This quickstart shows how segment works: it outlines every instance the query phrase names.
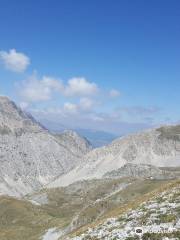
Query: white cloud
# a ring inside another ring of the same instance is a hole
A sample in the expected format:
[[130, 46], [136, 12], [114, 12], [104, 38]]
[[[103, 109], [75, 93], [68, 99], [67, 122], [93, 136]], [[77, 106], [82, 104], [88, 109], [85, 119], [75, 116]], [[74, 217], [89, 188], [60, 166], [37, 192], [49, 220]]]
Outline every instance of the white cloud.
[[24, 72], [29, 64], [30, 64], [30, 60], [28, 56], [27, 56], [23, 53], [18, 52], [14, 49], [10, 49], [9, 52], [4, 51], [0, 51], [0, 59], [3, 63], [6, 68], [7, 69], [16, 72]]
[[92, 114], [88, 117], [93, 121], [96, 122], [103, 122], [105, 120], [102, 116], [98, 116], [98, 114], [96, 113]]
[[120, 93], [119, 91], [115, 89], [111, 89], [109, 93], [110, 97], [114, 97], [112, 98], [117, 97], [121, 94]]
[[58, 80], [54, 78], [45, 76], [42, 77], [42, 79], [37, 79], [36, 75], [32, 75], [32, 76], [27, 79], [27, 80], [23, 82], [22, 86], [20, 86], [20, 94], [23, 98], [24, 99], [29, 102], [43, 101], [50, 100], [54, 91], [63, 91], [63, 87], [62, 83]]
[[95, 129], [112, 132], [116, 134], [120, 134], [121, 135], [134, 132], [139, 131], [146, 128], [152, 127], [152, 123], [140, 121], [138, 122], [133, 122], [125, 121], [120, 117], [112, 117], [112, 113], [101, 113], [93, 111], [91, 112], [86, 112], [80, 111], [77, 105], [66, 101], [63, 108], [45, 109], [42, 110], [38, 109], [30, 109], [31, 114], [41, 122], [41, 120], [47, 123], [48, 122], [56, 126], [63, 126], [70, 129], [82, 128], [87, 129]]
[[84, 98], [86, 97], [82, 98], [81, 97], [79, 105], [82, 110], [86, 111], [92, 109], [95, 103], [94, 101], [88, 98]]
[[38, 79], [36, 75], [36, 74], [31, 75], [27, 80], [23, 81], [19, 89], [21, 97], [23, 97], [23, 100], [27, 102], [45, 101], [50, 100], [53, 95], [54, 92], [57, 92], [66, 98], [73, 97], [79, 97], [80, 99], [80, 104], [82, 108], [88, 108], [88, 109], [92, 106], [93, 102], [93, 101], [86, 97], [94, 94], [98, 92], [98, 88], [96, 84], [92, 82], [88, 82], [85, 78], [73, 78], [68, 81], [66, 85], [62, 82], [59, 80], [52, 77], [44, 76], [42, 78]]
[[96, 84], [92, 82], [87, 81], [85, 78], [73, 78], [69, 80], [67, 86], [65, 88], [65, 95], [70, 96], [87, 96], [96, 94], [98, 92], [98, 88]]
[[73, 103], [67, 102], [64, 103], [64, 108], [63, 108], [65, 112], [65, 113], [78, 114], [79, 114], [79, 115], [84, 113], [86, 114], [92, 110], [93, 110], [93, 109], [95, 102], [88, 98], [81, 98], [77, 104]]
[[78, 106], [75, 104], [68, 102], [67, 101], [64, 105], [64, 109], [65, 113], [67, 113], [74, 114], [78, 112]]

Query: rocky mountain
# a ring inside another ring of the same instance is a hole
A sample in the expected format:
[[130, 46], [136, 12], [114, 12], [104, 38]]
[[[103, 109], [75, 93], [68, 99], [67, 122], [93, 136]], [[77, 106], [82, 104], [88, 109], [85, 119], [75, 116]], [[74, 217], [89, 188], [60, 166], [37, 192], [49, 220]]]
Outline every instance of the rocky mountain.
[[59, 136], [54, 136], [44, 128], [29, 115], [16, 106], [14, 102], [10, 101], [7, 97], [0, 97], [0, 166], [1, 164], [0, 173], [0, 195], [5, 194], [15, 196], [21, 196], [35, 190], [40, 189], [43, 185], [48, 183], [61, 174], [66, 173], [79, 164], [84, 154], [88, 152], [91, 148], [86, 140], [71, 132], [67, 132]]
[[[92, 149], [92, 147], [87, 140], [76, 133], [72, 131], [66, 131], [61, 134], [53, 134], [43, 127], [28, 114], [24, 112], [6, 97], [0, 97], [0, 162], [1, 166], [0, 171], [0, 239], [8, 240], [12, 238], [16, 240], [30, 239], [35, 240], [41, 239], [45, 240], [50, 239], [68, 239], [67, 235], [92, 222], [101, 220], [115, 210], [117, 213], [117, 208], [126, 209], [128, 204], [131, 206], [142, 198], [143, 202], [146, 195], [160, 188], [170, 182], [174, 183], [174, 178], [180, 176], [179, 160], [180, 152], [179, 126], [164, 127], [125, 137], [115, 140], [108, 146], [96, 149]], [[92, 234], [100, 233], [95, 230]]]
[[76, 152], [79, 156], [80, 157], [81, 157], [91, 150], [92, 150], [92, 147], [90, 142], [85, 138], [79, 135], [74, 131], [70, 130], [65, 130], [63, 133], [59, 134], [54, 134], [54, 135], [59, 142], [59, 143], [65, 145], [63, 146], [68, 146], [69, 150], [70, 148], [72, 152]]
[[83, 158], [82, 164], [71, 171], [69, 173], [62, 176], [54, 182], [49, 185], [50, 187], [61, 186], [61, 185], [65, 186], [75, 181], [83, 179], [101, 178], [108, 172], [118, 169], [122, 167], [126, 164], [136, 164], [136, 168], [141, 165], [140, 164], [153, 166], [158, 167], [167, 167], [180, 166], [180, 125], [176, 126], [166, 126], [156, 129], [154, 129], [135, 134], [120, 138], [112, 142], [110, 145], [95, 149], [86, 154]]
[[0, 162], [1, 166], [0, 173], [0, 195], [5, 194], [15, 196], [22, 196], [35, 190], [39, 190], [44, 186], [52, 187], [65, 186], [78, 180], [109, 177], [122, 177], [126, 176], [135, 177], [148, 177], [156, 175], [162, 175], [162, 170], [158, 167], [171, 167], [180, 165], [180, 126], [168, 126], [157, 129], [150, 130], [140, 133], [131, 135], [117, 139], [107, 146], [95, 149], [93, 149], [89, 142], [84, 138], [72, 131], [66, 131], [61, 134], [52, 134], [42, 126], [30, 115], [24, 112], [6, 97], [0, 97]]
[[118, 137], [114, 134], [104, 131], [96, 130], [92, 129], [76, 128], [66, 125], [66, 126], [59, 122], [61, 121], [57, 120], [53, 120], [55, 121], [45, 119], [35, 113], [32, 114], [35, 116], [36, 120], [37, 119], [49, 130], [54, 133], [61, 133], [66, 130], [69, 129], [71, 129], [80, 135], [85, 137], [90, 141], [94, 148], [95, 147], [101, 147], [110, 143], [115, 139]]
[[107, 173], [102, 177], [109, 178], [114, 178], [131, 177], [148, 179], [172, 179], [178, 176], [180, 177], [180, 171], [175, 168], [168, 169], [164, 168], [159, 168], [155, 166], [147, 164], [136, 164], [128, 163], [126, 164], [120, 168]]

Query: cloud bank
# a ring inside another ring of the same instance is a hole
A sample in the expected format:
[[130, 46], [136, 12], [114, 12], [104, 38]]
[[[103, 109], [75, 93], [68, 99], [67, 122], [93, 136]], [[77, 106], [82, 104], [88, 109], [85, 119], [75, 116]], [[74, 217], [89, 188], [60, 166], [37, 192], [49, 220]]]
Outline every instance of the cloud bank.
[[92, 104], [92, 103], [87, 97], [93, 96], [97, 94], [99, 90], [98, 86], [95, 83], [91, 82], [84, 78], [80, 77], [76, 77], [68, 80], [66, 84], [64, 83], [59, 79], [54, 78], [50, 76], [42, 76], [42, 78], [38, 78], [36, 74], [34, 74], [24, 81], [19, 85], [19, 93], [23, 100], [30, 102], [46, 101], [51, 99], [53, 96], [55, 92], [57, 92], [62, 96], [67, 98], [78, 97], [82, 97], [81, 101], [81, 105], [85, 106], [85, 104], [88, 109]]

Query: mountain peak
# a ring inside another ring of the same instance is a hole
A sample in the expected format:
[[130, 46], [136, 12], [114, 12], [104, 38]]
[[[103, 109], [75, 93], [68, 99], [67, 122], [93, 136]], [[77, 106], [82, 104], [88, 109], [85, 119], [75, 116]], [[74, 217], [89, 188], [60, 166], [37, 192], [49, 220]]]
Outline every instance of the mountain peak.
[[59, 136], [54, 135], [45, 129], [30, 115], [22, 110], [12, 101], [7, 97], [0, 96], [0, 153], [1, 151], [0, 162], [1, 166], [0, 173], [0, 195], [5, 194], [15, 196], [22, 196], [32, 191], [42, 188], [43, 185], [48, 183], [56, 177], [69, 171], [81, 162], [82, 157], [90, 150], [89, 146], [85, 140], [73, 132]]
[[0, 127], [1, 133], [6, 133], [6, 134], [10, 132], [13, 133], [20, 134], [24, 132], [34, 132], [41, 131], [42, 129], [42, 127], [40, 125], [31, 115], [24, 112], [12, 101], [7, 97], [5, 96], [0, 96]]

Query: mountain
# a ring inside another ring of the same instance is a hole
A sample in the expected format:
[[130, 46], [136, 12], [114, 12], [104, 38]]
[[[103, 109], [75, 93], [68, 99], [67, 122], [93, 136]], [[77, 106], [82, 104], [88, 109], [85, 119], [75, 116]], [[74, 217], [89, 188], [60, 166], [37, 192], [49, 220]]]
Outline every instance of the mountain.
[[66, 130], [69, 129], [71, 129], [76, 132], [80, 135], [83, 136], [90, 141], [94, 148], [95, 147], [100, 147], [108, 144], [112, 142], [117, 136], [111, 133], [104, 131], [89, 129], [74, 128], [67, 126], [64, 125], [55, 121], [45, 119], [35, 115], [38, 120], [50, 131], [54, 133], [61, 133]]
[[119, 169], [128, 163], [139, 165], [139, 164], [150, 165], [158, 167], [167, 167], [180, 166], [180, 125], [175, 126], [165, 126], [157, 129], [153, 129], [139, 133], [131, 135], [117, 139], [107, 146], [95, 149], [91, 151], [84, 156], [81, 164], [68, 173], [63, 175], [58, 179], [54, 182], [49, 185], [50, 187], [61, 186], [61, 185], [65, 186], [75, 181], [84, 179], [101, 178], [108, 172]]
[[93, 146], [97, 148], [97, 147], [101, 147], [106, 145], [110, 143], [115, 139], [118, 137], [113, 134], [108, 132], [95, 130], [89, 129], [75, 129], [75, 131], [81, 135], [86, 137], [92, 144]]
[[84, 138], [80, 138], [77, 134], [70, 132], [66, 132], [59, 136], [54, 136], [43, 127], [28, 114], [24, 112], [6, 97], [0, 97], [0, 166], [1, 164], [0, 173], [0, 195], [5, 194], [15, 196], [22, 196], [32, 191], [42, 188], [43, 185], [48, 183], [58, 176], [69, 171], [80, 163], [83, 155], [88, 152], [92, 148]]
[[63, 146], [68, 146], [68, 148], [73, 152], [77, 152], [75, 153], [79, 155], [80, 158], [83, 154], [84, 155], [91, 150], [92, 150], [92, 148], [91, 144], [86, 138], [82, 137], [74, 131], [70, 130], [65, 130], [63, 133], [59, 134], [54, 134], [54, 135], [59, 142], [59, 143], [65, 145]]
[[[67, 235], [95, 221], [101, 221], [108, 215], [112, 215], [113, 210], [117, 213], [119, 208], [124, 211], [129, 206], [131, 206], [147, 199], [146, 195], [158, 190], [168, 183], [174, 183], [174, 178], [179, 178], [180, 174], [179, 162], [180, 150], [180, 126], [172, 126], [159, 128], [117, 139], [110, 144], [101, 148], [93, 149], [88, 140], [80, 136], [75, 132], [70, 130], [62, 132], [61, 134], [52, 134], [30, 115], [24, 112], [6, 97], [0, 97], [0, 196], [0, 239], [5, 240], [13, 239], [16, 240], [30, 239], [34, 240], [43, 239], [68, 239]], [[97, 233], [92, 231], [92, 235]], [[177, 214], [174, 210], [173, 214]], [[115, 235], [112, 235], [114, 240]]]

